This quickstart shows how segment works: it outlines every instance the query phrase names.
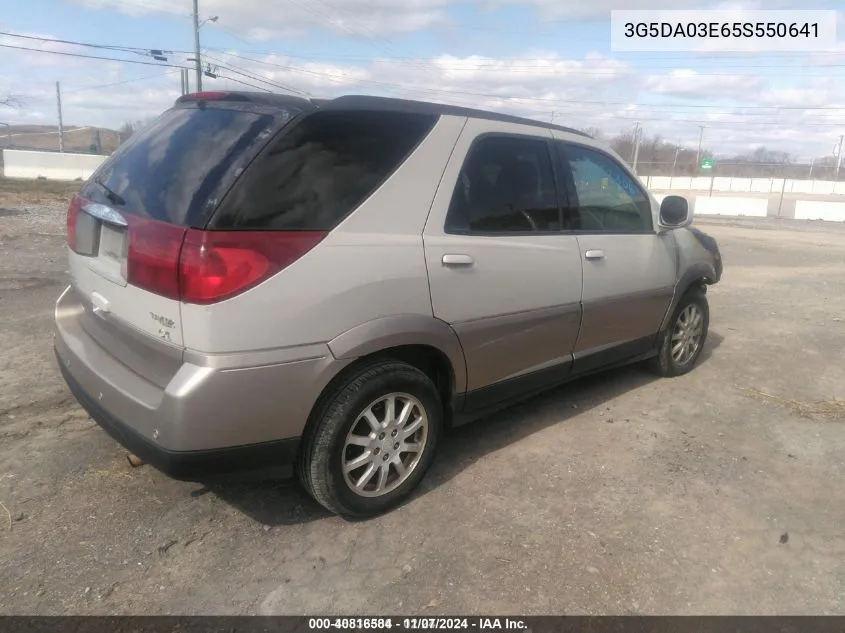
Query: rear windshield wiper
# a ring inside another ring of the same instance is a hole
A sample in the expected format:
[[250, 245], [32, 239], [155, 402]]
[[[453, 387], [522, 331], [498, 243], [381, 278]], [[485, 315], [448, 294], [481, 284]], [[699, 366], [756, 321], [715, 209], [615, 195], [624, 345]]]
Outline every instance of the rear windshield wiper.
[[109, 188], [99, 179], [94, 179], [95, 184], [96, 184], [104, 191], [107, 198], [112, 203], [120, 206], [125, 205], [125, 199], [121, 196]]

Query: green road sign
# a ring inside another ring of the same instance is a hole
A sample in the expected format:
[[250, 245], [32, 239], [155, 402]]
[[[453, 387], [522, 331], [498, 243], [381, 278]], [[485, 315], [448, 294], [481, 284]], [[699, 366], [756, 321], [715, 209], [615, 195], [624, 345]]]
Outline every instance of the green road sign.
[[714, 160], [712, 159], [702, 159], [701, 164], [700, 166], [702, 170], [712, 170], [714, 167]]

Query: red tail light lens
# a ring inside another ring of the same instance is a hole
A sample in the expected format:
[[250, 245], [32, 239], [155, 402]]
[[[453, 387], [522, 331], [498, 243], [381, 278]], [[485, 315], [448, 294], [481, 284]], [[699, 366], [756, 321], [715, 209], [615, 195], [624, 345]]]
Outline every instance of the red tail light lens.
[[246, 291], [287, 267], [313, 248], [326, 236], [326, 232], [258, 232], [236, 231], [201, 231], [192, 229], [187, 232], [181, 252], [180, 269], [181, 300], [187, 303], [208, 304], [221, 301]]
[[156, 294], [176, 300], [180, 300], [179, 279], [179, 263], [180, 251], [187, 229], [175, 225], [128, 214], [129, 230], [129, 241], [127, 263], [127, 282]]
[[[161, 296], [193, 304], [208, 304], [228, 299], [253, 287], [292, 264], [319, 243], [328, 234], [324, 232], [263, 232], [241, 231], [206, 231], [185, 228], [167, 223], [127, 214], [129, 226], [129, 240], [126, 273], [128, 283]], [[68, 219], [69, 232], [72, 222]]]
[[77, 247], [77, 223], [79, 216], [82, 212], [82, 207], [88, 202], [75, 194], [71, 201], [68, 209], [66, 221], [67, 229], [67, 240], [68, 246], [75, 251]]

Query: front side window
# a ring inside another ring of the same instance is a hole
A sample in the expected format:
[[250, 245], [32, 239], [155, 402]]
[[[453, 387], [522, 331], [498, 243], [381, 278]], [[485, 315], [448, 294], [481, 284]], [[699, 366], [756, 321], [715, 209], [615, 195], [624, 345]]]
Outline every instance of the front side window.
[[578, 200], [578, 226], [572, 227], [583, 231], [617, 233], [652, 231], [651, 203], [643, 191], [623, 168], [614, 160], [602, 152], [581, 146], [562, 143], [560, 147], [565, 169], [569, 169]]
[[452, 198], [446, 221], [446, 232], [470, 232], [489, 233], [558, 231], [561, 227], [554, 179], [548, 144], [546, 140], [503, 136], [485, 136], [474, 143], [462, 167]]

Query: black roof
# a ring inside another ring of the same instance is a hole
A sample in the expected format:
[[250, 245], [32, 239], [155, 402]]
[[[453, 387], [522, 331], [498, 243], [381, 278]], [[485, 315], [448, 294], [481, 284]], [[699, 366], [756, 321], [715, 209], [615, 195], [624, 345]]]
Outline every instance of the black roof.
[[322, 105], [320, 109], [360, 109], [407, 112], [423, 114], [460, 116], [512, 123], [562, 131], [583, 136], [590, 138], [588, 134], [571, 128], [526, 118], [483, 110], [451, 105], [430, 102], [361, 95], [346, 95], [334, 99]]
[[[347, 95], [331, 99], [307, 99], [291, 95], [263, 92], [235, 91], [224, 91], [226, 95], [221, 101], [241, 101], [273, 107], [292, 108], [300, 111], [315, 108], [327, 110], [351, 109], [402, 112], [435, 115], [452, 115], [512, 123], [548, 129], [553, 129], [590, 138], [588, 134], [574, 129], [531, 119], [484, 110], [423, 101], [407, 100], [385, 97], [361, 95]], [[177, 103], [197, 101], [197, 94], [191, 94], [178, 98]]]

